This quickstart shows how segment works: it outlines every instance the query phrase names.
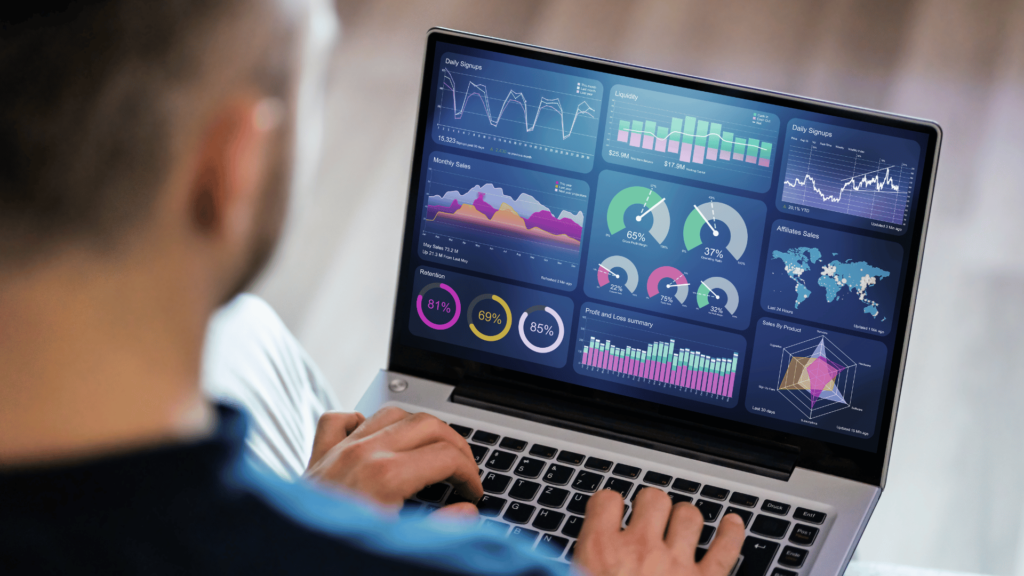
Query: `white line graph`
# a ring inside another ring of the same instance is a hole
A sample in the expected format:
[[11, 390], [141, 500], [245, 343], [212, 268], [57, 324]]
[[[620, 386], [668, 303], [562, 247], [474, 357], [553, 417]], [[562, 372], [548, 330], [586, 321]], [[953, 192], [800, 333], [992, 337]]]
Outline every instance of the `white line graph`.
[[485, 85], [469, 81], [460, 107], [457, 100], [459, 95], [454, 78], [447, 69], [443, 69], [442, 91], [447, 88], [452, 94], [452, 110], [456, 119], [462, 118], [470, 98], [475, 96], [482, 102], [487, 119], [491, 126], [498, 127], [506, 109], [513, 104], [520, 106], [524, 115], [523, 121], [526, 132], [534, 132], [542, 110], [548, 109], [558, 113], [561, 125], [561, 136], [563, 141], [572, 136], [577, 121], [581, 115], [596, 120], [597, 111], [584, 100], [578, 105], [567, 132], [566, 130], [565, 113], [558, 98], [549, 98], [541, 97], [531, 125], [529, 118], [529, 107], [525, 94], [511, 89], [505, 98], [497, 115], [492, 114], [489, 96]]
[[[792, 182], [785, 180], [784, 185], [794, 188], [798, 185], [805, 187], [808, 179], [814, 191], [818, 193], [824, 201], [840, 202], [844, 191], [849, 187], [854, 191], [861, 191], [874, 184], [876, 192], [883, 192], [886, 185], [891, 188], [892, 193], [900, 193], [900, 187], [890, 175], [890, 166], [860, 175], [861, 180], [858, 184], [855, 176], [844, 182], [838, 194], [827, 194], [818, 188], [814, 178], [808, 173], [801, 179], [794, 178]], [[878, 173], [884, 168], [885, 174], [882, 179]], [[870, 180], [866, 176], [871, 173], [876, 173]]]

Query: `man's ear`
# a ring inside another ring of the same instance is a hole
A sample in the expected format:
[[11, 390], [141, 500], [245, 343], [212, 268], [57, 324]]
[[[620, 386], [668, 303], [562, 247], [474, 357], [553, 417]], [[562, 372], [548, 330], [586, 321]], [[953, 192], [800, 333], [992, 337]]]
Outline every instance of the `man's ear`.
[[280, 123], [279, 105], [275, 100], [250, 97], [240, 97], [227, 102], [213, 117], [199, 147], [200, 152], [189, 192], [189, 212], [193, 227], [201, 234], [234, 242], [248, 237], [254, 224], [266, 170], [271, 131]]

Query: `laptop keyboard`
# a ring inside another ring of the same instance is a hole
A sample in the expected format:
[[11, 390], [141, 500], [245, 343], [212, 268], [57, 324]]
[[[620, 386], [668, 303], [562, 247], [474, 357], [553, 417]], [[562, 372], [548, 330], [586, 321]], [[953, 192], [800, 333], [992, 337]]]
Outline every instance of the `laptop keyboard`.
[[[692, 502], [703, 515], [705, 523], [696, 553], [697, 560], [701, 559], [714, 536], [718, 522], [725, 514], [735, 513], [743, 519], [748, 533], [741, 552], [743, 559], [735, 574], [745, 576], [795, 576], [808, 569], [808, 556], [816, 543], [826, 517], [825, 513], [691, 480], [558, 448], [451, 423], [451, 427], [468, 440], [480, 472], [485, 494], [478, 503], [482, 529], [510, 538], [521, 539], [534, 546], [540, 554], [559, 561], [571, 561], [590, 495], [600, 489], [612, 489], [622, 494], [626, 502], [622, 526], [628, 525], [632, 511], [632, 503], [642, 488], [651, 487], [665, 491], [674, 502]], [[425, 488], [404, 504], [402, 514], [431, 512], [441, 506], [468, 501], [447, 483], [438, 483]]]

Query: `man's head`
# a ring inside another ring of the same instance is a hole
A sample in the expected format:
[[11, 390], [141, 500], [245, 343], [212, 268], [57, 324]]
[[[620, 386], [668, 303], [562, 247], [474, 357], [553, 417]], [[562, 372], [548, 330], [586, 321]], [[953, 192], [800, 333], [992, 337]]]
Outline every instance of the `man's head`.
[[189, 259], [183, 271], [211, 275], [196, 282], [221, 292], [213, 297], [223, 301], [250, 281], [266, 261], [277, 238], [285, 209], [290, 167], [294, 92], [301, 3], [282, 0], [110, 0], [73, 4], [57, 11], [4, 18], [0, 51], [0, 177], [0, 276], [42, 266], [69, 253], [77, 258], [122, 259], [164, 267]]

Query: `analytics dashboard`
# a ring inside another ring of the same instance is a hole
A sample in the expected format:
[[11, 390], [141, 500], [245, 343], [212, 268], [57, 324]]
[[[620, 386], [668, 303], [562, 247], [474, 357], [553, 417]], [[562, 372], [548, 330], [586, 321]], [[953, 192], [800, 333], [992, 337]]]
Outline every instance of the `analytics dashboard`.
[[438, 42], [430, 72], [429, 117], [418, 172], [412, 269], [402, 276], [411, 283], [407, 331], [396, 336], [418, 348], [864, 450], [877, 452], [881, 410], [897, 346], [895, 326], [905, 305], [904, 295], [927, 133], [490, 51]]

